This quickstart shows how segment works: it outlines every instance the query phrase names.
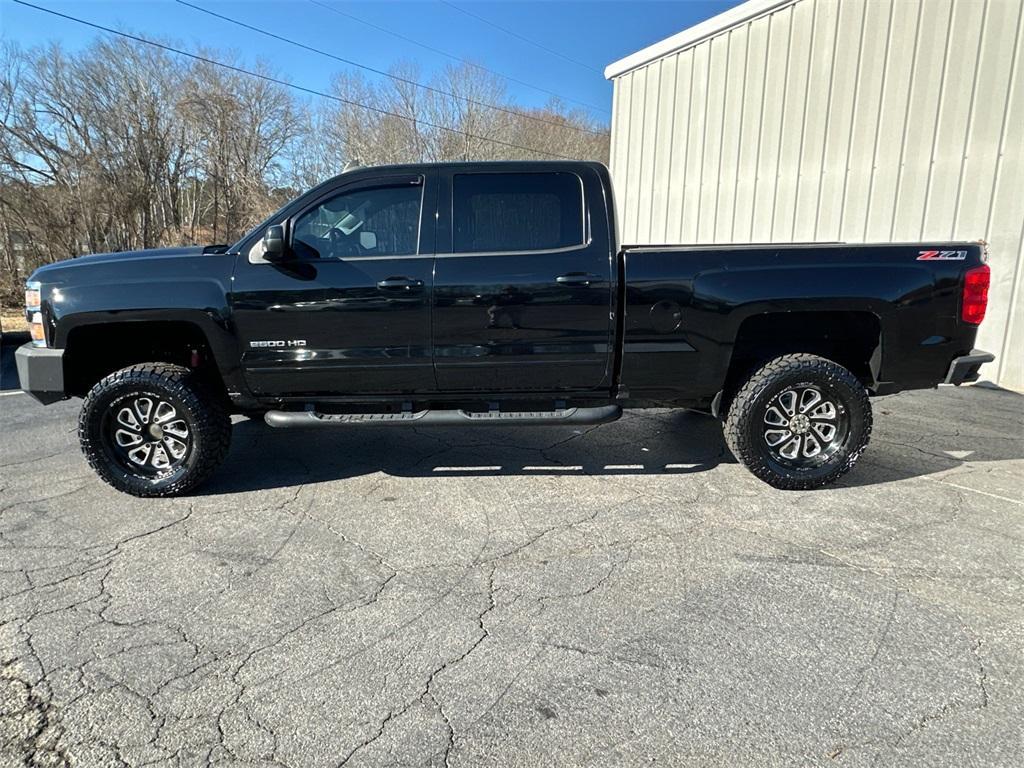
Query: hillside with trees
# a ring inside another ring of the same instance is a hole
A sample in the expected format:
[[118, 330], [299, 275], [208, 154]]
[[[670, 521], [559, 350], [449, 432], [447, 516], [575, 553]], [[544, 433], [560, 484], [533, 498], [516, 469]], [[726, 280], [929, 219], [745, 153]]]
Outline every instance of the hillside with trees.
[[236, 53], [201, 50], [202, 61], [129, 40], [101, 38], [74, 54], [57, 44], [29, 51], [9, 44], [0, 49], [0, 288], [5, 306], [20, 304], [22, 281], [39, 264], [83, 254], [185, 244], [230, 243], [290, 197], [342, 171], [346, 163], [375, 164], [461, 160], [572, 158], [608, 161], [608, 128], [582, 110], [570, 110], [554, 100], [541, 109], [524, 110], [511, 103], [501, 79], [472, 64], [453, 65], [426, 79], [413, 64], [401, 64], [379, 81], [342, 71], [333, 77], [329, 91], [316, 95], [293, 88], [264, 63], [247, 72]]

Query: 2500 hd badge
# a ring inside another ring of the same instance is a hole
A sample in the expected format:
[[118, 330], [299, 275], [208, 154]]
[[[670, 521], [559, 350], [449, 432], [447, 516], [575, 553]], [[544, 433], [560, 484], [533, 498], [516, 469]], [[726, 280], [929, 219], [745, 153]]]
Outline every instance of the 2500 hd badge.
[[283, 347], [305, 347], [308, 343], [303, 339], [297, 339], [295, 340], [260, 340], [250, 341], [248, 345], [252, 348]]

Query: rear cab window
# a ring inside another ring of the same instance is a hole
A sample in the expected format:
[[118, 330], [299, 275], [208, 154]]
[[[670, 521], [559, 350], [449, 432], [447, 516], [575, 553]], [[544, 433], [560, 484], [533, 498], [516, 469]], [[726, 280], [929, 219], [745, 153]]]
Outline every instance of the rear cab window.
[[453, 249], [455, 253], [499, 253], [558, 250], [580, 247], [586, 244], [582, 179], [572, 172], [542, 172], [538, 173], [477, 173], [455, 174], [453, 181]]

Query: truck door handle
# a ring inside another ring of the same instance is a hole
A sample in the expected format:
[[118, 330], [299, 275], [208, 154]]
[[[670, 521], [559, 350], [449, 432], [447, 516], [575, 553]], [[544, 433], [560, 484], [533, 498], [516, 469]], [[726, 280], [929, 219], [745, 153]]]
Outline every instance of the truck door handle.
[[415, 279], [402, 276], [404, 277], [388, 277], [377, 282], [378, 289], [401, 289], [410, 290], [416, 288], [421, 288], [424, 284], [422, 280]]
[[556, 277], [557, 284], [572, 286], [588, 286], [593, 282], [599, 280], [601, 276], [583, 272], [572, 272]]

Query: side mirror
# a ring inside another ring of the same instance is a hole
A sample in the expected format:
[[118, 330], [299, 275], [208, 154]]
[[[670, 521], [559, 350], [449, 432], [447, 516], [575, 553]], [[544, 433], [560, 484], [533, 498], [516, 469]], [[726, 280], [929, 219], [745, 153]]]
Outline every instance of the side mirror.
[[273, 262], [280, 261], [285, 258], [286, 250], [284, 231], [284, 227], [280, 225], [274, 225], [267, 228], [263, 240], [264, 251], [263, 258]]

